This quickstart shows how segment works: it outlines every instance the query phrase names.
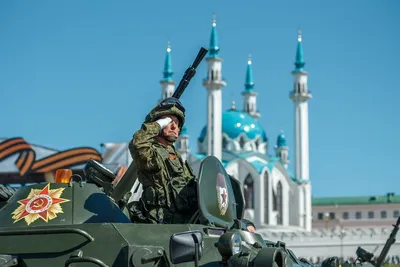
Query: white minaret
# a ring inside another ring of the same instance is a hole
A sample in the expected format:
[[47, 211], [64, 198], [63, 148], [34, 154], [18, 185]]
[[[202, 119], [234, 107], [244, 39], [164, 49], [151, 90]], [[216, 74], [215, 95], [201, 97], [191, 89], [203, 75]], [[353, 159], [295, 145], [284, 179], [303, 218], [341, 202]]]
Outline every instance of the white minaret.
[[260, 117], [261, 116], [259, 112], [257, 110], [257, 94], [254, 90], [254, 86], [255, 84], [253, 80], [253, 76], [252, 65], [251, 55], [249, 53], [247, 64], [247, 68], [245, 82], [245, 89], [242, 93], [244, 102], [244, 105], [243, 110], [251, 116], [256, 119]]
[[171, 46], [169, 40], [167, 46], [167, 51], [165, 59], [163, 75], [163, 78], [160, 82], [160, 83], [162, 87], [161, 96], [161, 100], [165, 100], [164, 99], [172, 96], [175, 90], [175, 83], [173, 79], [172, 63], [171, 56]]
[[308, 101], [312, 96], [310, 92], [308, 91], [307, 80], [308, 73], [304, 69], [305, 62], [303, 57], [302, 38], [301, 30], [298, 31], [298, 41], [296, 54], [295, 69], [292, 73], [294, 77], [294, 85], [293, 90], [290, 94], [290, 99], [294, 102], [295, 116], [295, 172], [296, 178], [303, 181], [301, 188], [299, 189], [303, 191], [304, 203], [299, 203], [300, 207], [300, 225], [304, 227], [307, 231], [311, 231], [312, 223], [311, 185], [309, 179], [309, 136], [308, 113]]
[[180, 154], [183, 160], [184, 161], [188, 160], [190, 154], [189, 139], [189, 135], [188, 135], [186, 126], [185, 124], [175, 144], [176, 149]]
[[219, 48], [217, 35], [215, 14], [213, 14], [212, 29], [211, 33], [210, 46], [207, 59], [208, 67], [207, 77], [204, 81], [203, 84], [207, 89], [207, 155], [212, 155], [216, 157], [220, 160], [222, 160], [222, 88], [227, 85], [222, 79], [222, 60], [218, 54], [220, 49]]

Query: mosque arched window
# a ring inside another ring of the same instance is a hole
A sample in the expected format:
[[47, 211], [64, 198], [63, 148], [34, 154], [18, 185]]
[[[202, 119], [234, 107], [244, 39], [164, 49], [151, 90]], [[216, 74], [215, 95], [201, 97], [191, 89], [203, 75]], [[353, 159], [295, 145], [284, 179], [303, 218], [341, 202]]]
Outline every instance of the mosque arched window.
[[211, 80], [214, 80], [214, 71], [211, 71]]
[[268, 174], [266, 171], [264, 174], [264, 223], [267, 224], [269, 223], [269, 179]]
[[245, 206], [246, 209], [254, 209], [254, 181], [251, 175], [249, 173], [246, 178], [243, 185], [245, 201], [246, 205]]
[[223, 149], [226, 149], [228, 145], [228, 142], [224, 136], [222, 139], [222, 145]]
[[297, 90], [299, 94], [301, 92], [300, 83], [297, 84]]
[[261, 141], [259, 137], [255, 142], [255, 146], [256, 150], [258, 150], [261, 144]]
[[277, 209], [278, 213], [277, 224], [282, 224], [283, 220], [282, 218], [283, 214], [283, 204], [282, 189], [282, 185], [280, 181], [279, 180], [277, 187]]
[[240, 145], [241, 149], [245, 149], [244, 148], [246, 142], [243, 136], [241, 137], [239, 143], [240, 141]]
[[288, 159], [288, 152], [289, 151], [285, 150], [281, 152], [281, 156], [283, 160], [287, 161]]

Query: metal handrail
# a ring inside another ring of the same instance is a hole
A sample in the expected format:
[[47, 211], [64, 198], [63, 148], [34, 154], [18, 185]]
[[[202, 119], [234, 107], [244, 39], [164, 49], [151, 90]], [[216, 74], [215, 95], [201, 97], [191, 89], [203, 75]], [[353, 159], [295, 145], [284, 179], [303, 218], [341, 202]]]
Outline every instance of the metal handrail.
[[59, 234], [74, 233], [80, 235], [84, 237], [90, 242], [94, 241], [94, 237], [93, 237], [88, 233], [85, 231], [81, 229], [73, 228], [58, 228], [56, 229], [32, 229], [16, 230], [12, 230], [0, 231], [0, 236], [24, 235], [30, 235], [51, 234]]
[[70, 264], [75, 263], [79, 263], [86, 262], [93, 263], [101, 267], [109, 267], [105, 263], [100, 260], [96, 258], [90, 257], [73, 257], [69, 259], [65, 262], [65, 267], [69, 267]]

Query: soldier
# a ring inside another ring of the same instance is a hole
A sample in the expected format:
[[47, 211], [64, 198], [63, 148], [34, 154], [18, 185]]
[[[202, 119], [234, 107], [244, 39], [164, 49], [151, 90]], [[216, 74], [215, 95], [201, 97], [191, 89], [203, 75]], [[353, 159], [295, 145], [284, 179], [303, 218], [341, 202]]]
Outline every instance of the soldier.
[[141, 129], [135, 133], [132, 140], [129, 144], [129, 149], [138, 173], [138, 178], [143, 187], [141, 199], [142, 211], [148, 222], [155, 223], [187, 223], [197, 209], [197, 199], [195, 187], [195, 176], [191, 168], [186, 161], [184, 162], [173, 146], [185, 122], [185, 110], [178, 99], [170, 97], [164, 100], [154, 108], [150, 112], [146, 117]]
[[250, 221], [246, 219], [241, 219], [241, 221], [245, 223], [246, 227], [246, 229], [250, 232], [256, 233], [256, 228], [253, 222]]

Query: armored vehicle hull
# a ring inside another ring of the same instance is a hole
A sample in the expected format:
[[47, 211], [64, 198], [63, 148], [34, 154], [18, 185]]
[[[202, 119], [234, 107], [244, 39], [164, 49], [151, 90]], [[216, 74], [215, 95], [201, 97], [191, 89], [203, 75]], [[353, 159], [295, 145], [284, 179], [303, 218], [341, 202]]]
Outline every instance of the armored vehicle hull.
[[[133, 266], [137, 267], [152, 266], [198, 266], [257, 267], [261, 266], [274, 267], [311, 266], [312, 264], [303, 259], [298, 259], [285, 243], [263, 240], [262, 236], [248, 229], [249, 222], [243, 219], [244, 200], [239, 182], [228, 175], [217, 158], [209, 157], [202, 162], [197, 180], [198, 206], [195, 214], [187, 224], [143, 224], [132, 221], [125, 201], [127, 197], [115, 199], [113, 195], [129, 195], [129, 190], [123, 190], [112, 184], [113, 175], [98, 163], [88, 163], [86, 182], [79, 178], [76, 182], [72, 176], [67, 181], [63, 178], [57, 183], [38, 184], [20, 188], [0, 211], [0, 267], [13, 266], [39, 267], [46, 266]], [[377, 259], [373, 259], [373, 255], [360, 248], [357, 252], [358, 262], [344, 264], [343, 267], [360, 265], [369, 267], [381, 266], [398, 231], [399, 219], [384, 249]], [[324, 261], [321, 265], [325, 267], [339, 267], [339, 261], [337, 256]]]
[[[197, 230], [203, 233], [210, 230], [199, 225], [160, 225], [113, 223], [93, 224], [89, 223], [80, 225], [74, 225], [30, 227], [29, 229], [23, 229], [12, 227], [2, 228], [0, 234], [0, 250], [2, 255], [10, 255], [15, 256], [17, 261], [24, 266], [34, 267], [51, 266], [66, 266], [70, 263], [81, 262], [78, 266], [134, 266], [170, 266], [169, 260], [170, 240], [173, 234], [190, 231]], [[200, 266], [213, 263], [218, 267], [221, 257], [214, 245], [220, 237], [203, 234], [203, 255], [199, 262]], [[193, 262], [178, 265], [181, 266], [193, 266]]]

